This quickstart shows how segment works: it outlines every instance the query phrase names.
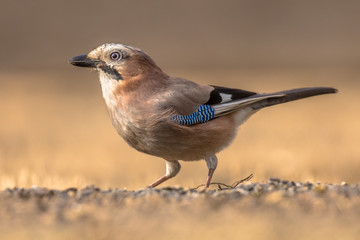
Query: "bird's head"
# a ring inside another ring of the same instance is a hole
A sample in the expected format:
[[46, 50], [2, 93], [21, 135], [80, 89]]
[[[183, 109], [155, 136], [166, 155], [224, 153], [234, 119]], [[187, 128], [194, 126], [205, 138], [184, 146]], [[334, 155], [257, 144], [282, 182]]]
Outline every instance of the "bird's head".
[[103, 95], [108, 107], [115, 106], [119, 99], [123, 102], [132, 101], [129, 97], [133, 95], [129, 92], [136, 92], [137, 94], [150, 95], [155, 91], [163, 86], [167, 81], [168, 76], [164, 73], [162, 71], [148, 55], [139, 49], [121, 44], [104, 44], [96, 48], [87, 54], [76, 56], [70, 59], [69, 62], [73, 65], [80, 67], [85, 67], [95, 69], [99, 74]]
[[155, 74], [163, 74], [161, 70], [147, 54], [137, 48], [121, 44], [107, 43], [109, 44], [104, 44], [96, 48], [89, 53], [73, 57], [68, 61], [73, 65], [80, 67], [86, 67], [94, 69], [98, 71], [101, 78], [106, 78], [118, 81], [124, 81], [146, 75], [148, 77]]

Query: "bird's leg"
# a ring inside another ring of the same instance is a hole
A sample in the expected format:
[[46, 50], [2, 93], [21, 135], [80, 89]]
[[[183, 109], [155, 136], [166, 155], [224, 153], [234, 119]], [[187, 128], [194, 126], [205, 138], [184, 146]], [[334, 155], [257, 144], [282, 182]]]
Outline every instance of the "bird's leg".
[[165, 175], [161, 177], [150, 185], [148, 186], [152, 188], [153, 188], [164, 182], [169, 179], [177, 175], [180, 170], [181, 166], [179, 162], [177, 161], [166, 161], [166, 173]]
[[208, 188], [211, 182], [212, 177], [215, 170], [217, 166], [218, 160], [216, 156], [217, 155], [212, 155], [205, 158], [206, 163], [209, 170], [207, 179], [205, 187]]

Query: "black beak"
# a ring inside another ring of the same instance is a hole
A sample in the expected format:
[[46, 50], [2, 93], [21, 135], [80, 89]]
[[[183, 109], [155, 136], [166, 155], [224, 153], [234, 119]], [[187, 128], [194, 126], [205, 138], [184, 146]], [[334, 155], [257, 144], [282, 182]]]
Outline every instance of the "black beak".
[[81, 55], [73, 57], [74, 58], [69, 59], [69, 63], [70, 63], [75, 66], [82, 67], [96, 68], [96, 66], [99, 62], [99, 60], [93, 60], [88, 58], [86, 54], [82, 55]]

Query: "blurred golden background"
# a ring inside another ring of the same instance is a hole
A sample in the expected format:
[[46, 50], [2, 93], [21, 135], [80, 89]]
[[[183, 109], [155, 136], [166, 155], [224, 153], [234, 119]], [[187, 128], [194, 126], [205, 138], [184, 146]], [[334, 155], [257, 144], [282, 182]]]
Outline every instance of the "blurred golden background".
[[[240, 128], [238, 137], [230, 147], [219, 154], [219, 164], [213, 180], [230, 183], [254, 173], [254, 181], [262, 181], [272, 176], [291, 180], [337, 182], [344, 181], [355, 183], [360, 181], [360, 124], [359, 68], [360, 58], [360, 3], [355, 1], [191, 1], [107, 1], [4, 1], [0, 10], [1, 48], [0, 70], [0, 188], [16, 186], [77, 187], [93, 184], [102, 187], [115, 187], [133, 189], [142, 188], [164, 173], [166, 164], [160, 159], [139, 153], [132, 149], [116, 134], [107, 115], [96, 73], [71, 66], [67, 61], [70, 57], [87, 52], [105, 42], [123, 43], [141, 48], [149, 54], [166, 73], [198, 82], [262, 92], [269, 92], [291, 88], [313, 86], [330, 86], [340, 89], [338, 94], [315, 97], [266, 109], [256, 114]], [[182, 170], [178, 176], [164, 184], [193, 187], [204, 182], [207, 172], [205, 162], [182, 163]]]
[[[101, 188], [140, 189], [165, 173], [165, 164], [163, 160], [137, 152], [126, 144], [114, 130], [106, 111], [96, 72], [70, 66], [68, 58], [87, 52], [105, 42], [123, 43], [141, 48], [149, 54], [166, 73], [198, 82], [262, 92], [270, 92], [299, 87], [328, 86], [338, 88], [340, 93], [306, 99], [265, 109], [251, 117], [239, 130], [238, 136], [231, 146], [219, 154], [219, 165], [212, 180], [230, 184], [253, 173], [253, 182], [264, 182], [270, 177], [296, 181], [315, 181], [337, 183], [345, 181], [351, 184], [360, 182], [360, 80], [360, 2], [329, 0], [309, 1], [251, 0], [147, 1], [112, 0], [98, 1], [20, 1], [2, 0], [0, 10], [0, 189], [37, 186], [61, 189], [94, 185]], [[82, 239], [107, 239], [128, 234], [130, 239], [193, 239], [232, 239], [239, 237], [251, 239], [358, 239], [358, 213], [351, 210], [356, 202], [344, 197], [335, 203], [335, 211], [326, 214], [327, 198], [308, 199], [317, 207], [305, 213], [297, 201], [290, 198], [283, 199], [275, 196], [275, 203], [286, 208], [258, 208], [255, 198], [240, 199], [235, 206], [224, 203], [220, 209], [214, 200], [201, 199], [187, 205], [184, 212], [181, 203], [167, 202], [165, 208], [152, 198], [124, 204], [116, 202], [112, 205], [95, 205], [80, 203], [70, 210], [69, 222], [56, 220], [51, 209], [47, 213], [27, 214], [34, 203], [20, 200], [20, 205], [13, 206], [1, 198], [3, 208], [17, 213], [10, 219], [0, 217], [0, 239]], [[183, 164], [179, 175], [162, 186], [194, 187], [205, 182], [207, 168], [204, 161]]]

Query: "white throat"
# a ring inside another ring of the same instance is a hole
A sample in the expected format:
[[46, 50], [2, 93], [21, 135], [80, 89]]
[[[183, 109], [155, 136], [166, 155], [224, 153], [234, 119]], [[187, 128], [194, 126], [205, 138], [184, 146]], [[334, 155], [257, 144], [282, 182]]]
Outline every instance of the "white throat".
[[103, 97], [106, 103], [109, 108], [113, 108], [115, 107], [117, 103], [117, 99], [114, 93], [115, 88], [118, 83], [118, 81], [111, 78], [106, 74], [101, 71], [99, 71], [99, 75], [102, 91]]

